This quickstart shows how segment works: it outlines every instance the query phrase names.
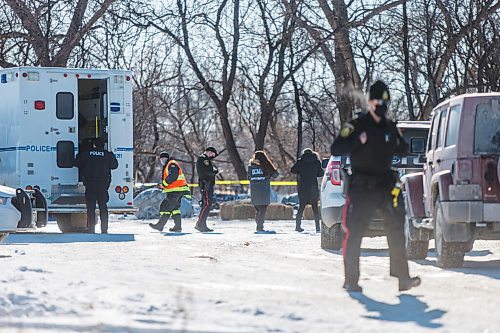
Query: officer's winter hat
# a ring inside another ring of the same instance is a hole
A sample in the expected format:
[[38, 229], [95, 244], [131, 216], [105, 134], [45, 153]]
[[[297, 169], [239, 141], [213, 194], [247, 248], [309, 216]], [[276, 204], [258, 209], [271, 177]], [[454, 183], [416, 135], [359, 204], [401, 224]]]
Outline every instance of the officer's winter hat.
[[168, 152], [161, 152], [159, 156], [159, 158], [164, 158], [169, 159], [170, 156]]
[[379, 80], [370, 86], [369, 91], [369, 100], [378, 100], [380, 105], [384, 104], [388, 105], [390, 101], [390, 94], [388, 86], [387, 86], [383, 81]]
[[218, 156], [218, 152], [217, 151], [213, 146], [210, 146], [206, 148], [205, 151], [208, 151], [212, 152], [217, 156]]

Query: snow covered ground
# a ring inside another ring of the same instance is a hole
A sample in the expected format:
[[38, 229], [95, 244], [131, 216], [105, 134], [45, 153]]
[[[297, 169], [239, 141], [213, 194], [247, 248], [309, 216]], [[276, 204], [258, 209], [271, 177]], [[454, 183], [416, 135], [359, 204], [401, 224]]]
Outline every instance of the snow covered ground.
[[[278, 231], [277, 235], [255, 235], [253, 221], [226, 222], [209, 220], [217, 232], [211, 235], [193, 232], [194, 219], [183, 220], [184, 235], [154, 233], [146, 224], [152, 221], [120, 220], [115, 218], [110, 225], [111, 235], [31, 235], [11, 235], [5, 244], [0, 245], [0, 332], [300, 332], [500, 332], [500, 241], [477, 241], [473, 251], [467, 254], [465, 268], [450, 270], [437, 269], [432, 251], [429, 259], [410, 263], [411, 273], [422, 277], [423, 285], [406, 293], [397, 292], [397, 280], [388, 276], [388, 257], [385, 238], [365, 238], [361, 263], [363, 294], [349, 295], [341, 287], [343, 280], [342, 258], [339, 252], [328, 252], [320, 249], [320, 235], [313, 232], [313, 222], [305, 221], [306, 233], [300, 234], [293, 231], [293, 221], [270, 222], [265, 225]], [[57, 227], [51, 224], [41, 232], [57, 232]]]

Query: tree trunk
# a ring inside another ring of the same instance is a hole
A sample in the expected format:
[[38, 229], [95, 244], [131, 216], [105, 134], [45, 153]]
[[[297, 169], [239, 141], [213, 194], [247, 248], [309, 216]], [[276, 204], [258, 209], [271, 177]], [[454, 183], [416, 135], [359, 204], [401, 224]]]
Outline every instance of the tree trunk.
[[409, 46], [408, 23], [407, 6], [406, 1], [403, 5], [403, 42], [404, 64], [405, 90], [409, 115], [410, 120], [416, 120], [413, 105], [413, 101], [411, 92], [410, 81], [410, 69]]
[[267, 134], [267, 130], [269, 125], [269, 122], [272, 116], [274, 106], [270, 106], [267, 102], [265, 105], [261, 105], [261, 115], [259, 123], [259, 127], [255, 137], [255, 150], [262, 150], [264, 149], [265, 139]]
[[226, 106], [218, 106], [219, 117], [223, 131], [224, 136], [226, 145], [226, 149], [228, 153], [230, 159], [235, 169], [236, 174], [240, 180], [245, 180], [248, 178], [246, 168], [239, 154], [229, 121], [228, 116], [227, 110]]

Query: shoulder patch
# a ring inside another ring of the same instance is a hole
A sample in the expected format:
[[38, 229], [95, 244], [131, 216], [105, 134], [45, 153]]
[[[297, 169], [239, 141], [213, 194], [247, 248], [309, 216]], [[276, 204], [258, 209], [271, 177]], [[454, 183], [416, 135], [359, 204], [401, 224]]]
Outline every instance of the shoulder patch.
[[340, 135], [341, 137], [346, 138], [350, 136], [354, 131], [354, 126], [350, 123], [346, 123], [341, 130]]
[[206, 159], [203, 161], [204, 165], [209, 166], [210, 163], [208, 159]]

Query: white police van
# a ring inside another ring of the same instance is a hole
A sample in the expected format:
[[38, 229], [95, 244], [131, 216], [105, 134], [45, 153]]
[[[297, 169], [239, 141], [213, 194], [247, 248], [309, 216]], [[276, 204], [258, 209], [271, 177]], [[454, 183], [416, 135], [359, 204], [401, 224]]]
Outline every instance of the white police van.
[[51, 68], [35, 67], [14, 67], [0, 70], [0, 185], [31, 190], [39, 190], [47, 200], [49, 213], [55, 216], [62, 231], [72, 231], [86, 225], [84, 188], [79, 171], [73, 164], [77, 153], [89, 148], [97, 137], [103, 137], [106, 142], [106, 148], [116, 154], [119, 164], [118, 169], [112, 171], [112, 180], [108, 205], [111, 212], [133, 211], [133, 121], [131, 72], [124, 70]]

